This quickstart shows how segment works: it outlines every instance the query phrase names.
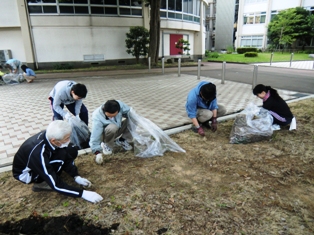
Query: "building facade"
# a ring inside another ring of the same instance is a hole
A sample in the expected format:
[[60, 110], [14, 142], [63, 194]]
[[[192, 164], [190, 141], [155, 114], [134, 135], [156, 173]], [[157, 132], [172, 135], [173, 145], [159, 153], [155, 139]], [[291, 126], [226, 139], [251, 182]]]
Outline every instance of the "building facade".
[[[9, 51], [11, 57], [18, 59], [34, 68], [47, 68], [57, 64], [68, 63], [84, 65], [90, 64], [133, 63], [134, 59], [131, 55], [127, 54], [125, 44], [126, 34], [131, 26], [142, 26], [149, 29], [150, 7], [141, 0], [1, 0], [0, 19], [0, 51]], [[190, 45], [189, 56], [193, 59], [201, 57], [205, 54], [205, 38], [206, 34], [204, 20], [205, 10], [210, 0], [161, 0], [161, 10], [160, 57], [174, 57], [179, 56], [178, 51], [175, 46], [178, 39], [183, 38], [189, 41]]]
[[[298, 7], [302, 7], [310, 11], [314, 11], [314, 0], [252, 0], [242, 0], [239, 4], [238, 20], [235, 44], [235, 47], [255, 47], [263, 49], [267, 49], [267, 25], [271, 20], [273, 16], [277, 14], [281, 11], [286, 9]], [[314, 42], [312, 39], [311, 45], [308, 45], [308, 47], [314, 47]]]

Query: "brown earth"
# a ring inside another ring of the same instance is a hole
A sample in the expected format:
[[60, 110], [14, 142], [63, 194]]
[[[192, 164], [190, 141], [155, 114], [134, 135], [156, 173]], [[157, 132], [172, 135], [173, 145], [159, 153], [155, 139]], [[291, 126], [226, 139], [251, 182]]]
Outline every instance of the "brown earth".
[[[314, 233], [314, 98], [289, 104], [297, 120], [298, 127], [297, 131], [288, 131], [287, 127], [273, 133], [272, 140], [246, 144], [229, 144], [229, 136], [234, 120], [220, 123], [216, 134], [206, 129], [206, 136], [203, 138], [189, 130], [170, 137], [186, 150], [187, 154], [168, 152], [162, 157], [143, 159], [134, 156], [132, 152], [119, 151], [112, 156], [107, 158], [104, 164], [100, 166], [95, 164], [93, 154], [79, 156], [76, 163], [82, 176], [88, 178], [93, 184], [91, 189], [101, 194], [105, 198], [101, 203], [93, 204], [81, 199], [70, 198], [54, 193], [45, 192], [33, 193], [30, 185], [24, 185], [13, 179], [10, 172], [0, 174], [0, 225], [1, 234], [23, 234], [21, 219], [32, 219], [43, 220], [50, 223], [45, 229], [32, 234], [169, 234], [230, 234], [234, 235], [247, 234], [278, 234], [282, 235], [295, 234], [309, 235]], [[70, 219], [78, 217], [83, 220], [77, 226], [82, 226], [80, 232], [70, 232], [68, 224]], [[56, 223], [58, 216], [65, 216], [62, 223]], [[75, 185], [73, 180], [63, 175], [68, 182]], [[14, 233], [13, 228], [20, 231], [22, 233]], [[86, 231], [84, 226], [89, 226]]]

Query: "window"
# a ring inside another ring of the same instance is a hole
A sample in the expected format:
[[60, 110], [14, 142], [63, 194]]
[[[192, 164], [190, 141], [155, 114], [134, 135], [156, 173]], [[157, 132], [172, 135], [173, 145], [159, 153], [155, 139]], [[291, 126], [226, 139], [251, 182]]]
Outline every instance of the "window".
[[241, 47], [254, 47], [261, 48], [263, 44], [262, 45], [263, 41], [263, 36], [242, 36], [241, 39]]
[[244, 16], [244, 21], [243, 19], [244, 24], [256, 24], [265, 23], [266, 16], [266, 12], [258, 12], [260, 13], [256, 13], [246, 14]]

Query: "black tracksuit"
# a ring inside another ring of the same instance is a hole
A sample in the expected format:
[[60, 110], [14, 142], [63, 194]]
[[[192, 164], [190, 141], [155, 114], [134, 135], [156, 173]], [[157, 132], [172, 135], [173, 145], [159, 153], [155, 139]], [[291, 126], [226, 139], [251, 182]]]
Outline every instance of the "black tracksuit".
[[71, 145], [66, 148], [57, 148], [51, 145], [51, 144], [46, 137], [46, 131], [42, 131], [26, 140], [19, 149], [14, 157], [12, 170], [14, 178], [26, 184], [35, 182], [38, 183], [45, 181], [51, 188], [57, 192], [68, 196], [77, 197], [82, 197], [83, 190], [66, 184], [59, 177], [61, 171], [64, 171], [73, 177], [78, 176], [78, 172], [77, 168], [74, 164], [74, 161], [77, 156], [77, 149]]
[[274, 119], [273, 123], [276, 124], [281, 125], [285, 125], [290, 124], [294, 116], [293, 115], [289, 107], [285, 101], [283, 99], [279, 98], [274, 98], [274, 97], [270, 95], [267, 99], [267, 100], [263, 102], [263, 108], [274, 112], [280, 116], [281, 117], [286, 119], [286, 122], [283, 122], [279, 120], [278, 121], [274, 115], [273, 114]]

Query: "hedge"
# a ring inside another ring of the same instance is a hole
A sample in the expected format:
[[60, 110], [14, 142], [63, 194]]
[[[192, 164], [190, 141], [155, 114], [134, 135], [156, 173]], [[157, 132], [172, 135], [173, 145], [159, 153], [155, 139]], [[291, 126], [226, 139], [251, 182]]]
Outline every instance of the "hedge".
[[256, 52], [246, 52], [245, 54], [244, 52], [244, 57], [257, 57], [258, 55], [258, 53]]
[[237, 48], [237, 53], [239, 54], [243, 54], [247, 52], [257, 52], [257, 48], [253, 47], [240, 47], [242, 48]]

